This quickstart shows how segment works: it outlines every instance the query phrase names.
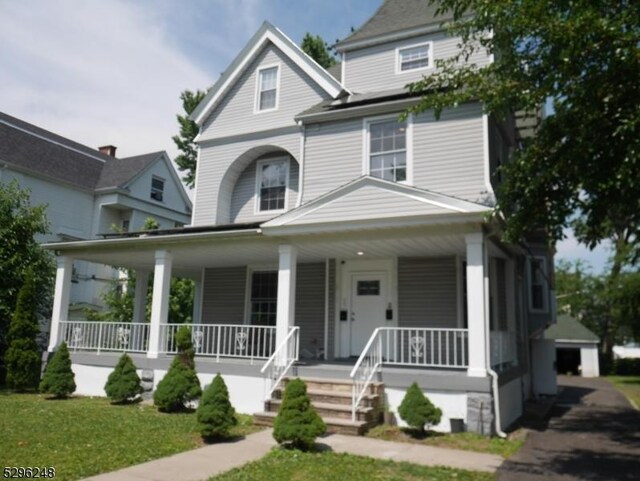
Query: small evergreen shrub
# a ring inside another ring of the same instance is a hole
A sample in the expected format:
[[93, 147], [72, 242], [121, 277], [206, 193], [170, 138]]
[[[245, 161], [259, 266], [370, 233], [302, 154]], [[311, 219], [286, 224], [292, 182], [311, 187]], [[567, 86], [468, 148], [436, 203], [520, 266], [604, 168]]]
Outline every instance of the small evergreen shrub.
[[437, 408], [423, 393], [415, 381], [407, 391], [398, 409], [399, 416], [412, 428], [416, 429], [423, 435], [425, 431], [425, 425], [435, 425], [439, 423], [441, 419], [442, 413], [441, 409]]
[[8, 386], [19, 391], [37, 388], [40, 379], [41, 359], [41, 353], [36, 340], [39, 330], [39, 326], [36, 312], [37, 304], [35, 284], [32, 273], [28, 271], [24, 284], [18, 294], [16, 308], [8, 330], [7, 339], [8, 347], [5, 354], [6, 378]]
[[168, 412], [175, 412], [184, 410], [186, 403], [194, 400], [201, 396], [202, 392], [201, 387], [195, 369], [195, 364], [194, 359], [195, 353], [191, 339], [191, 332], [189, 328], [183, 326], [176, 332], [176, 341], [178, 349], [178, 353], [174, 359], [167, 373], [159, 383], [153, 396], [154, 403], [161, 411]]
[[46, 393], [52, 394], [56, 398], [65, 398], [76, 390], [76, 385], [74, 380], [75, 376], [71, 368], [71, 362], [67, 345], [63, 342], [53, 356], [47, 367], [40, 385], [40, 391]]
[[130, 357], [125, 352], [120, 358], [114, 369], [110, 374], [104, 388], [107, 395], [113, 403], [124, 403], [134, 398], [143, 392], [140, 379], [136, 371], [136, 367]]
[[301, 379], [294, 379], [286, 384], [282, 403], [274, 422], [273, 436], [279, 444], [297, 449], [308, 450], [314, 446], [315, 438], [325, 433], [326, 425], [314, 409], [307, 394], [306, 384]]
[[238, 423], [233, 406], [230, 404], [228, 389], [221, 375], [217, 374], [211, 383], [204, 392], [197, 410], [197, 417], [198, 425], [201, 435], [205, 439], [224, 437], [228, 436], [230, 429]]
[[640, 358], [622, 358], [613, 360], [613, 370], [612, 368], [614, 374], [623, 376], [630, 375], [640, 375]]

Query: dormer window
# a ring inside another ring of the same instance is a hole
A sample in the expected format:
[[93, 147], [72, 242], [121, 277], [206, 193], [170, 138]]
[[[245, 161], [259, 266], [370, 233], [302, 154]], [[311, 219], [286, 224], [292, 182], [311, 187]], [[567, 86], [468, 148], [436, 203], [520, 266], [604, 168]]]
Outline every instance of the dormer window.
[[278, 101], [279, 67], [275, 66], [264, 67], [258, 70], [256, 108], [256, 112], [263, 112], [277, 109]]
[[400, 73], [409, 71], [426, 69], [432, 67], [432, 43], [430, 42], [420, 44], [397, 49], [397, 73]]
[[399, 121], [395, 115], [394, 117], [381, 120], [372, 120], [367, 122], [367, 168], [364, 173], [371, 176], [395, 182], [402, 182], [409, 181], [409, 171], [408, 166], [410, 158], [407, 151], [410, 144], [408, 121]]
[[150, 197], [151, 199], [162, 202], [163, 201], [164, 183], [165, 183], [164, 179], [158, 178], [160, 177], [152, 177]]
[[257, 162], [257, 198], [256, 213], [285, 211], [286, 207], [286, 192], [288, 185], [289, 163], [288, 159], [272, 159]]

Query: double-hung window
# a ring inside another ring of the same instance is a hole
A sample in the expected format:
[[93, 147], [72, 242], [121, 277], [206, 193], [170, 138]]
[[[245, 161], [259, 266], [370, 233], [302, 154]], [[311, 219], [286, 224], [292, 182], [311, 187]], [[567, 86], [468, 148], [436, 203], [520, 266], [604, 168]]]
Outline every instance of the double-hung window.
[[250, 319], [250, 324], [264, 326], [274, 326], [276, 323], [277, 307], [277, 297], [278, 275], [278, 271], [252, 271], [251, 278]]
[[426, 69], [431, 67], [431, 52], [432, 46], [431, 41], [423, 44], [397, 49], [397, 72], [400, 73], [415, 70]]
[[256, 106], [256, 111], [260, 112], [261, 111], [273, 110], [277, 108], [278, 86], [279, 69], [278, 66], [261, 68], [258, 72], [258, 78]]
[[257, 167], [257, 211], [261, 212], [280, 211], [286, 209], [286, 195], [289, 166], [289, 161], [286, 159], [275, 159], [258, 162]]
[[387, 180], [401, 182], [407, 180], [407, 124], [405, 121], [401, 122], [394, 118], [389, 120], [379, 121], [369, 123], [368, 131], [369, 143], [369, 175]]
[[162, 179], [156, 176], [152, 177], [150, 197], [154, 200], [159, 201], [163, 201], [164, 183], [166, 182]]
[[546, 258], [542, 257], [533, 257], [529, 259], [528, 267], [529, 267], [530, 297], [530, 311], [546, 312], [548, 303], [547, 296], [548, 283], [547, 282], [547, 277]]

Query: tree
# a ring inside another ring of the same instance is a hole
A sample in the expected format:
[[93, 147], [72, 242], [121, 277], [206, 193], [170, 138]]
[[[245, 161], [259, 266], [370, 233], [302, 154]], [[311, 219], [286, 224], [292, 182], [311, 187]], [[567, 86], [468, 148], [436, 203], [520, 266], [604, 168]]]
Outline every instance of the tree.
[[41, 354], [36, 341], [36, 337], [40, 330], [36, 312], [37, 300], [33, 274], [28, 270], [25, 282], [18, 295], [17, 304], [8, 332], [8, 348], [5, 355], [5, 362], [7, 370], [7, 383], [11, 388], [22, 391], [37, 388], [40, 378]]
[[326, 425], [314, 409], [307, 394], [306, 385], [301, 379], [294, 379], [286, 384], [283, 399], [278, 413], [274, 421], [273, 437], [280, 444], [297, 449], [308, 450], [312, 448], [315, 442], [315, 438], [323, 434], [326, 430]]
[[[640, 103], [640, 3], [627, 0], [602, 0], [567, 2], [552, 0], [509, 2], [487, 2], [483, 0], [441, 0], [438, 11], [454, 17], [447, 30], [461, 37], [462, 51], [451, 59], [436, 61], [437, 70], [410, 86], [411, 92], [423, 94], [419, 104], [410, 110], [417, 113], [433, 108], [437, 117], [444, 108], [479, 100], [487, 113], [501, 120], [511, 112], [536, 112], [549, 101], [552, 107], [552, 115], [542, 118], [537, 130], [502, 168], [503, 183], [499, 190], [496, 210], [506, 217], [506, 239], [513, 241], [521, 240], [531, 228], [542, 228], [552, 242], [563, 238], [563, 229], [569, 226], [577, 212], [580, 217], [576, 234], [579, 240], [592, 248], [605, 239], [614, 239], [626, 247], [618, 253], [632, 263], [638, 260], [640, 240]], [[494, 62], [484, 66], [465, 62], [473, 53], [483, 49], [493, 56]]]
[[433, 405], [429, 399], [423, 393], [415, 381], [407, 390], [398, 410], [400, 417], [411, 427], [417, 430], [423, 435], [425, 431], [425, 425], [434, 425], [439, 423], [442, 415], [442, 411]]
[[114, 369], [110, 374], [104, 388], [107, 395], [113, 403], [124, 403], [142, 393], [143, 391], [140, 378], [137, 374], [135, 365], [130, 357], [125, 353], [123, 353]]
[[238, 423], [233, 406], [230, 404], [228, 389], [221, 375], [217, 374], [211, 383], [204, 392], [197, 410], [197, 420], [201, 434], [204, 439], [208, 439], [228, 436], [230, 429]]
[[307, 32], [303, 38], [301, 45], [301, 49], [321, 66], [325, 68], [325, 69], [331, 67], [336, 64], [336, 60], [330, 52], [330, 48], [326, 42], [318, 35], [314, 36], [308, 32]]
[[[48, 224], [45, 213], [46, 205], [30, 205], [30, 192], [19, 187], [16, 180], [7, 183], [0, 182], [0, 273], [0, 344], [0, 360], [4, 360], [7, 343], [7, 334], [10, 320], [16, 308], [18, 293], [25, 283], [27, 270], [31, 269], [34, 276], [36, 307], [39, 316], [47, 318], [50, 309], [54, 270], [51, 255], [42, 249], [36, 240], [36, 236], [47, 234]], [[0, 364], [0, 384], [4, 384], [5, 376], [4, 364]]]
[[185, 89], [180, 96], [185, 114], [187, 115], [176, 115], [180, 129], [179, 134], [172, 138], [178, 149], [181, 153], [176, 157], [175, 161], [178, 167], [181, 172], [186, 172], [182, 180], [190, 187], [194, 187], [196, 166], [197, 160], [197, 149], [194, 140], [199, 132], [199, 128], [197, 124], [189, 118], [190, 115], [204, 98], [207, 92], [199, 90], [194, 92]]
[[71, 362], [67, 345], [63, 342], [53, 356], [47, 367], [41, 382], [40, 383], [40, 392], [53, 394], [56, 399], [65, 398], [76, 390], [75, 376], [71, 368]]

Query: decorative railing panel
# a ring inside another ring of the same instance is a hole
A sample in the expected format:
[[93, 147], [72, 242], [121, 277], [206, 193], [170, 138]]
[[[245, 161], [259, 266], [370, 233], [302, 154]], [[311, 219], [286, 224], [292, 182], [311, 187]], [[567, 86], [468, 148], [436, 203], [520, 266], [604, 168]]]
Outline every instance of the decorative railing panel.
[[83, 350], [102, 351], [141, 352], [146, 352], [148, 348], [149, 330], [149, 324], [140, 323], [97, 322], [89, 321], [60, 321], [60, 338], [67, 343], [68, 348], [73, 351]]

